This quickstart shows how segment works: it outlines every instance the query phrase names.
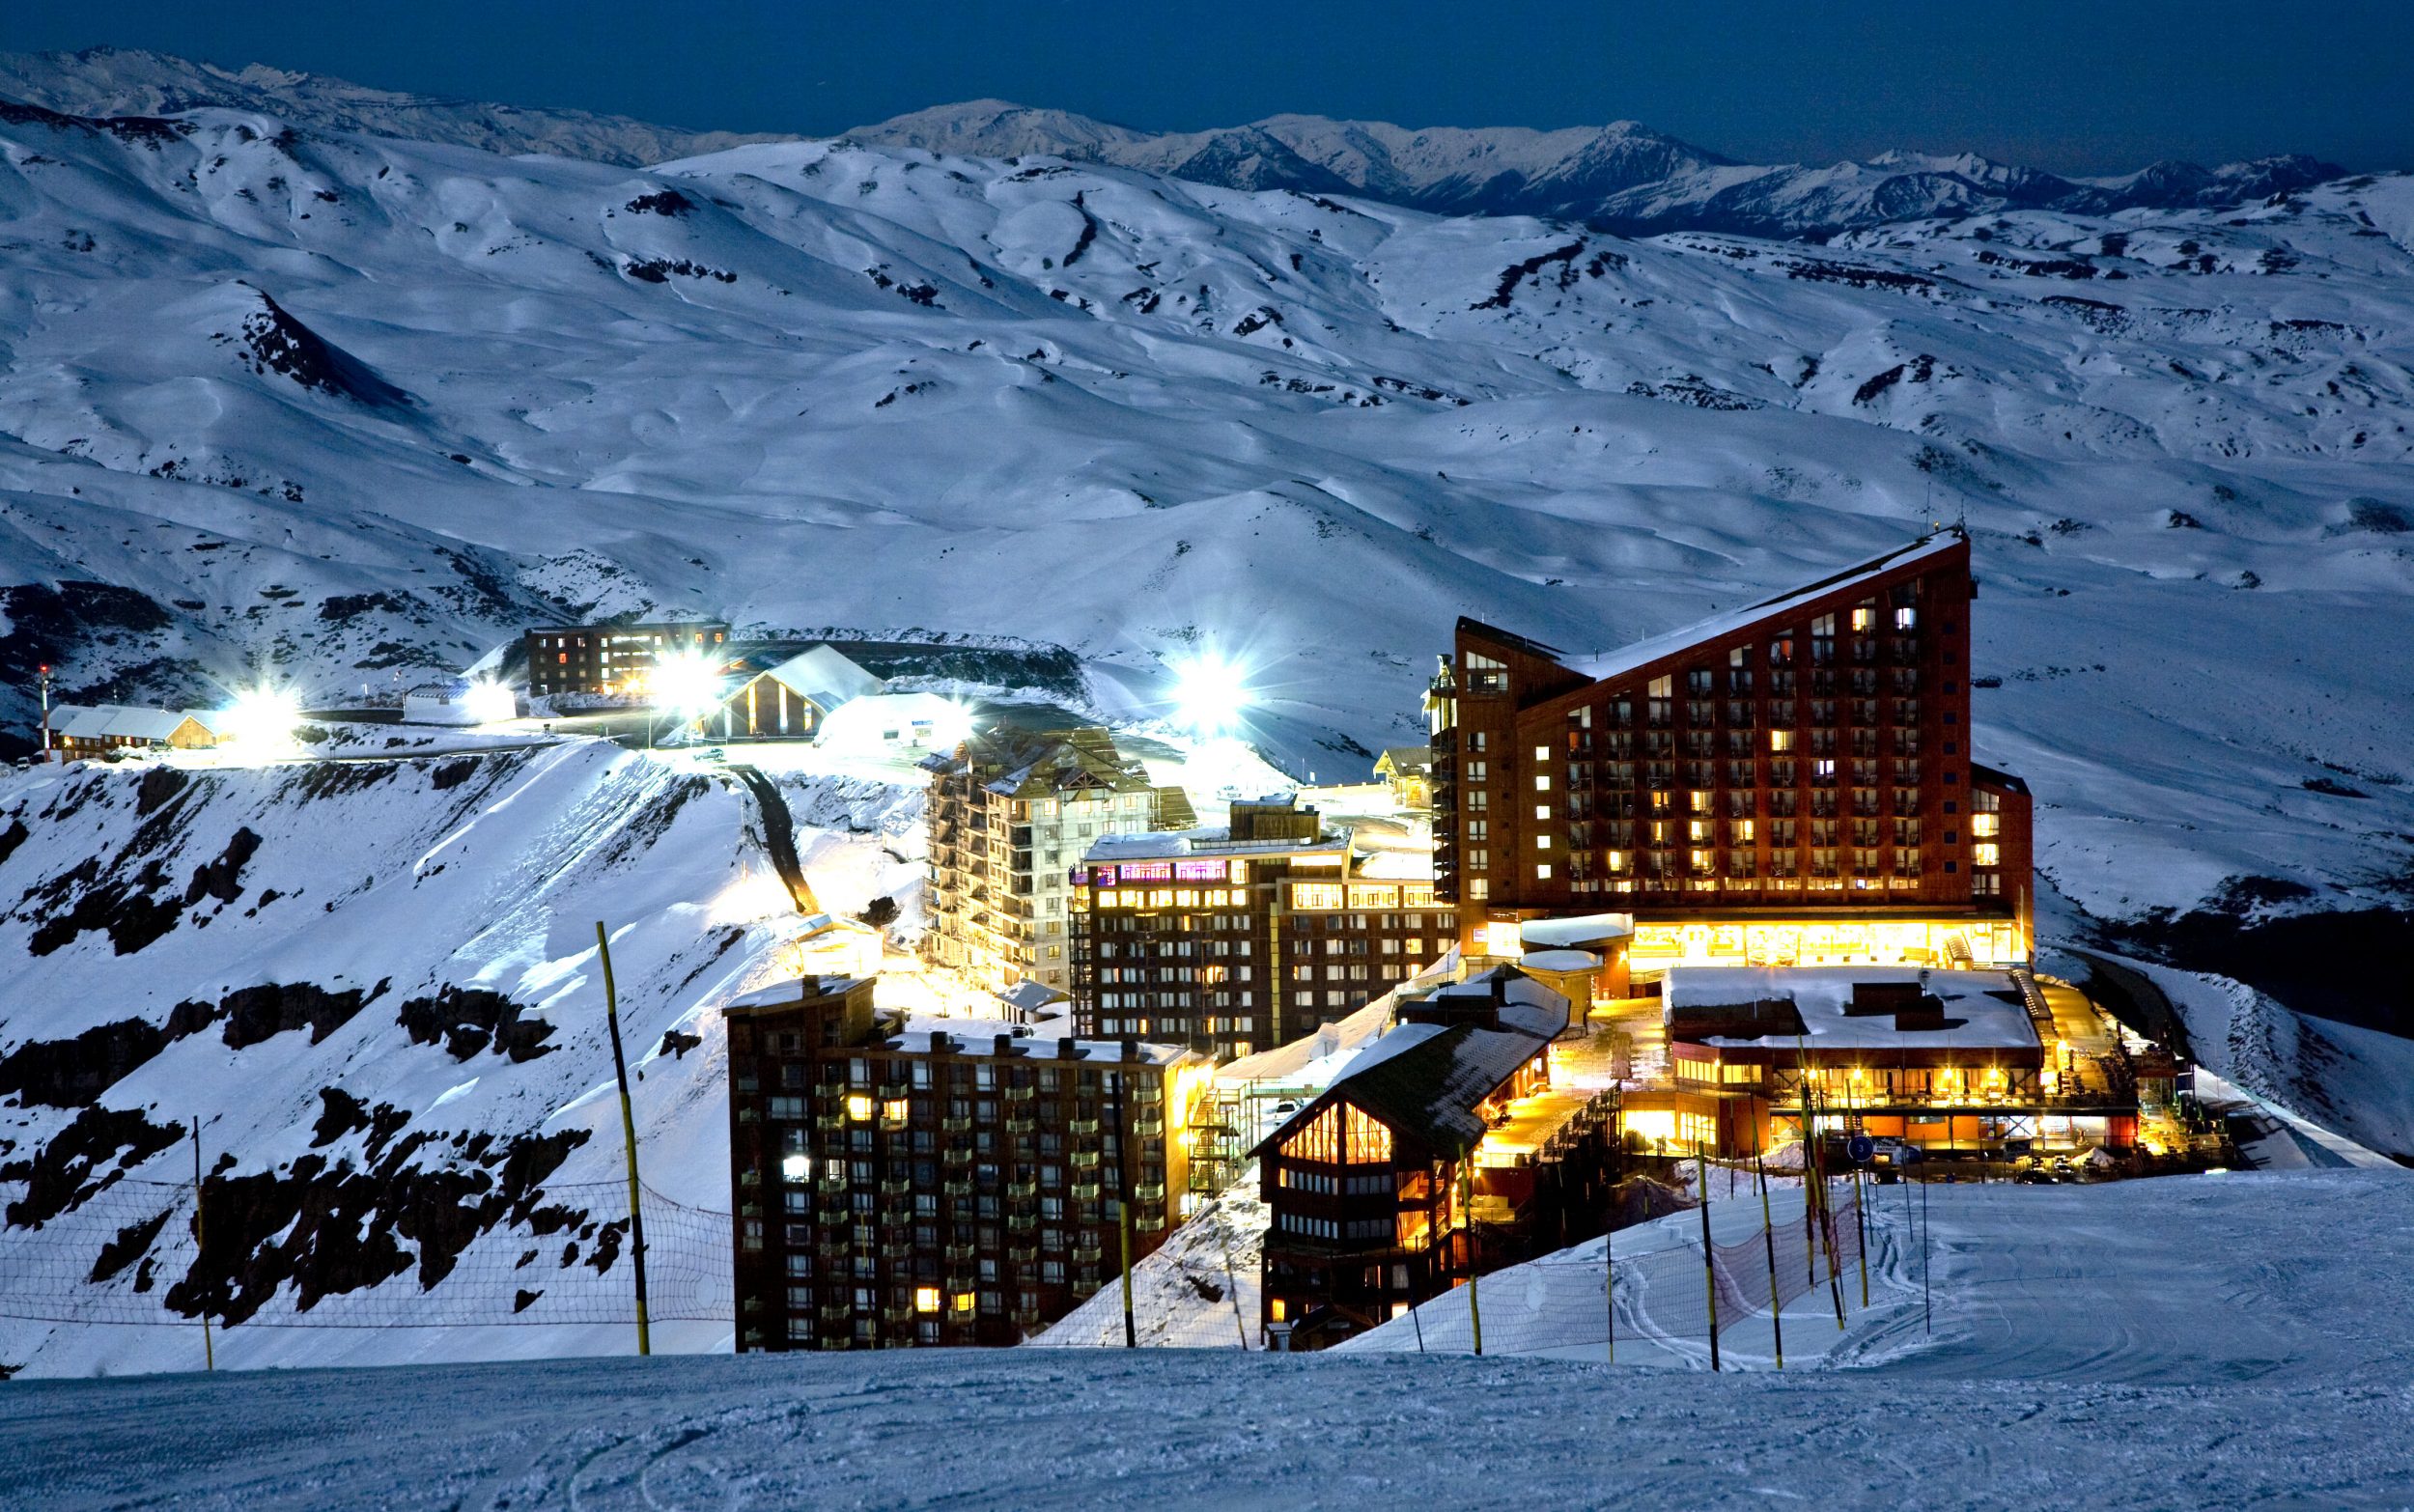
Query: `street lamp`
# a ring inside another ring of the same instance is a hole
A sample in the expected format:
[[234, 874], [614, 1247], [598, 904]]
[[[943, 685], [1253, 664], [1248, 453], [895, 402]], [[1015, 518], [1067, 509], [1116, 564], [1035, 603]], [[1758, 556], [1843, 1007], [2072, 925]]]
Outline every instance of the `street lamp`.
[[239, 745], [262, 749], [291, 744], [301, 714], [298, 698], [291, 691], [262, 685], [239, 692], [221, 715], [221, 737]]

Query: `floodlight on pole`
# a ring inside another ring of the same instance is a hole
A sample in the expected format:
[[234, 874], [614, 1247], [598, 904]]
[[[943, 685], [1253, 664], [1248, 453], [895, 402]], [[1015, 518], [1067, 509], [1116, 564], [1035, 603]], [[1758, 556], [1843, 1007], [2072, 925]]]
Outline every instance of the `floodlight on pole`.
[[649, 681], [651, 709], [670, 714], [684, 724], [699, 721], [720, 704], [722, 693], [721, 666], [716, 660], [691, 649], [657, 656]]
[[289, 690], [271, 687], [264, 685], [240, 691], [222, 714], [222, 738], [239, 745], [261, 749], [291, 744], [302, 712], [297, 697]]
[[1194, 732], [1207, 735], [1222, 731], [1238, 723], [1241, 714], [1252, 702], [1245, 672], [1237, 664], [1211, 653], [1173, 663], [1174, 685], [1172, 698], [1177, 722]]
[[471, 684], [463, 698], [463, 707], [475, 723], [483, 724], [506, 721], [518, 717], [517, 698], [508, 686], [490, 681], [479, 681]]

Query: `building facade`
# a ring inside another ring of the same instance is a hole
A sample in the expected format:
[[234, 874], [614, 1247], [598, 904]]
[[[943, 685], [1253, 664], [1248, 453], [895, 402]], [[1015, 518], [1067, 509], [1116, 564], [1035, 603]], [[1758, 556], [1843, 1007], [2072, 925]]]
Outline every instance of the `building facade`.
[[1195, 820], [1181, 789], [1152, 787], [1140, 764], [1120, 757], [1108, 731], [1095, 728], [1036, 732], [998, 726], [921, 763], [931, 776], [927, 816], [930, 855], [924, 956], [993, 994], [1025, 979], [1069, 992], [1073, 980], [1069, 877], [1101, 836], [1192, 826]]
[[1472, 956], [1509, 954], [1521, 920], [1615, 910], [1635, 916], [1631, 966], [1641, 973], [1682, 962], [1755, 965], [1895, 962], [1957, 966], [2025, 960], [2031, 947], [2030, 800], [2024, 784], [1971, 760], [1968, 613], [1976, 592], [1966, 536], [1947, 531], [1759, 604], [1588, 661], [1468, 619], [1426, 699], [1433, 726], [1437, 892], [1457, 907], [1459, 939]]
[[1187, 1183], [1185, 1124], [1212, 1072], [1205, 1061], [1175, 1047], [1031, 1036], [996, 1023], [984, 1033], [915, 1026], [875, 1008], [868, 979], [806, 978], [744, 996], [724, 1008], [729, 1039], [735, 1270], [740, 1352], [1020, 1343], [1120, 1274], [1126, 1252], [1137, 1262], [1180, 1221]]
[[725, 740], [817, 739], [829, 715], [853, 703], [884, 694], [886, 684], [830, 645], [823, 643], [760, 670], [742, 670], [716, 711], [705, 717], [703, 730]]
[[89, 706], [54, 705], [46, 714], [49, 748], [63, 760], [103, 756], [115, 751], [156, 749], [209, 749], [221, 742], [227, 719], [220, 712], [194, 710], [174, 711], [112, 705]]
[[1092, 846], [1071, 881], [1076, 1022], [1083, 1033], [1168, 1040], [1224, 1061], [1271, 1049], [1348, 1015], [1439, 958], [1449, 947], [1454, 920], [1434, 900], [1431, 882], [1364, 876], [1348, 828], [1326, 828], [1319, 814], [1287, 796], [1232, 803], [1225, 826], [1105, 837]]
[[657, 658], [683, 652], [718, 653], [729, 640], [729, 626], [716, 622], [666, 622], [647, 624], [545, 627], [528, 630], [522, 637], [528, 660], [530, 696], [563, 694], [630, 697], [642, 696], [646, 677]]
[[1568, 1086], [1553, 1047], [1570, 1025], [1568, 1002], [1512, 967], [1502, 966], [1398, 1006], [1398, 1021], [1339, 1078], [1258, 1145], [1262, 1193], [1273, 1215], [1264, 1244], [1261, 1323], [1287, 1331], [1293, 1348], [1320, 1347], [1374, 1327], [1470, 1277], [1598, 1234], [1615, 1167], [1614, 1093]]

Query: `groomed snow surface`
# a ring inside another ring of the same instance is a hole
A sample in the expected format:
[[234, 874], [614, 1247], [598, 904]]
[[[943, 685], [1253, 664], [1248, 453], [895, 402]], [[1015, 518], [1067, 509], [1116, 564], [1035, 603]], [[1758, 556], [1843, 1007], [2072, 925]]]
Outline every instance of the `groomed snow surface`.
[[[2414, 1473], [2404, 1357], [2414, 1294], [2400, 1259], [2414, 1232], [2414, 1185], [2389, 1173], [2177, 1178], [2080, 1188], [1942, 1187], [1930, 1192], [1936, 1323], [1932, 1345], [1912, 1302], [1870, 1311], [1835, 1356], [1844, 1369], [1707, 1373], [1519, 1358], [1352, 1354], [1288, 1358], [1228, 1351], [1010, 1351], [626, 1359], [15, 1384], [0, 1394], [0, 1504], [53, 1507], [508, 1507], [986, 1506], [1762, 1505], [2352, 1507], [2403, 1505]], [[1919, 1261], [1898, 1209], [1879, 1207], [1895, 1292]]]

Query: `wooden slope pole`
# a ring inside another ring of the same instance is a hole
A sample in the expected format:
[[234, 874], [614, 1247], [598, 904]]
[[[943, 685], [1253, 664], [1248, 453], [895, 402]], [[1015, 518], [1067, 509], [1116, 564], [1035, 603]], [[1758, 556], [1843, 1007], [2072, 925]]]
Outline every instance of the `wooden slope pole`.
[[[199, 1118], [194, 1117], [191, 1128], [195, 1176], [195, 1205], [194, 1227], [196, 1246], [196, 1271], [206, 1246], [204, 1220], [202, 1154]], [[210, 1326], [206, 1283], [201, 1290], [200, 1320], [205, 1348], [205, 1370], [214, 1372], [214, 1354]]]
[[1474, 1354], [1479, 1358], [1483, 1352], [1477, 1288], [1479, 1267], [1473, 1206], [1473, 1145], [1460, 1154], [1460, 1170], [1463, 1204], [1462, 1214], [1464, 1230], [1467, 1236], [1468, 1298]]
[[1118, 1066], [1115, 1084], [1114, 1114], [1118, 1139], [1117, 1190], [1119, 1218], [1118, 1229], [1121, 1269], [1120, 1290], [1126, 1348], [1137, 1348], [1133, 1278], [1130, 1160], [1131, 1130], [1126, 1118], [1126, 1086], [1132, 1073], [1128, 1060]]
[[1721, 1369], [1714, 1263], [1708, 1208], [1709, 1204], [1706, 1171], [1706, 1153], [1698, 1151], [1698, 1169], [1702, 1245], [1704, 1253], [1705, 1288], [1707, 1302], [1710, 1363], [1714, 1372]]
[[600, 958], [606, 995], [607, 1021], [622, 1116], [629, 1193], [637, 1345], [639, 1356], [650, 1356], [650, 1325], [648, 1313], [646, 1278], [646, 1247], [643, 1236], [637, 1142], [623, 1043], [617, 1010], [616, 989], [608, 947], [608, 937], [604, 921], [596, 922]]
[[1857, 1241], [1857, 1254], [1862, 1295], [1862, 1304], [1866, 1312], [1869, 1305], [1868, 1281], [1867, 1264], [1867, 1243], [1865, 1185], [1861, 1168], [1856, 1166], [1853, 1173], [1853, 1195]]
[[1783, 1302], [1779, 1283], [1774, 1243], [1772, 1211], [1756, 1113], [1754, 1118], [1754, 1155], [1757, 1184], [1763, 1207], [1764, 1224], [1764, 1242], [1772, 1292], [1771, 1306], [1776, 1369], [1782, 1370], [1782, 1316]]

